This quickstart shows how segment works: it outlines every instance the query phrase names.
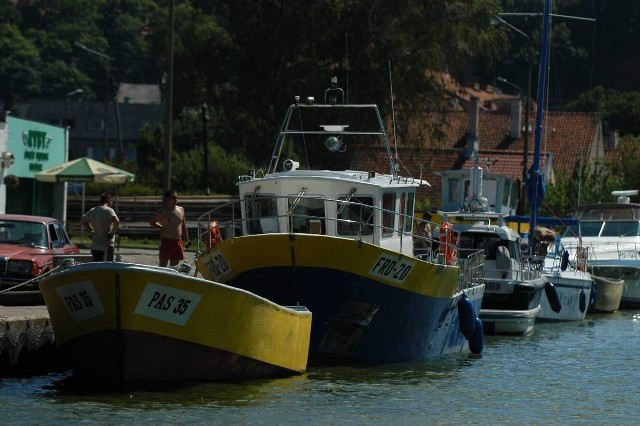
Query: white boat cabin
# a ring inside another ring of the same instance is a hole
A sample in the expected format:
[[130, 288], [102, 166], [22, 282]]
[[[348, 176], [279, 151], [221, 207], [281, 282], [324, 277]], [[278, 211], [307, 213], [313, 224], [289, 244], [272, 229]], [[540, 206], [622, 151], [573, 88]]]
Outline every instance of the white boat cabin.
[[[488, 203], [487, 210], [508, 215], [515, 215], [519, 196], [520, 181], [516, 180], [500, 175], [487, 172], [481, 172], [482, 186], [481, 195], [486, 198]], [[442, 178], [442, 211], [459, 211], [464, 210], [466, 197], [472, 193], [471, 169], [450, 170], [438, 173]]]
[[242, 208], [243, 234], [280, 233], [303, 233], [357, 239], [409, 255], [413, 255], [412, 231], [416, 188], [420, 185], [411, 179], [400, 179], [396, 177], [369, 172], [316, 170], [297, 170], [288, 166], [289, 170], [268, 174], [263, 177], [247, 176], [238, 183]]

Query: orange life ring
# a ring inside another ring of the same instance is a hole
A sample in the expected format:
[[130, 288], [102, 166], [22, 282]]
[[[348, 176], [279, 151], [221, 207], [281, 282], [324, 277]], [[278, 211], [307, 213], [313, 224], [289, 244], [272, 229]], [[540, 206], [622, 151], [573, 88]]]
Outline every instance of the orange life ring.
[[212, 248], [219, 244], [221, 240], [220, 232], [217, 221], [214, 220], [209, 223], [208, 230], [202, 234], [202, 238], [203, 242], [208, 249]]
[[455, 248], [456, 240], [452, 226], [449, 222], [443, 222], [440, 227], [439, 236], [440, 244], [439, 248], [444, 257], [446, 264], [451, 265], [456, 261], [457, 257], [457, 249]]

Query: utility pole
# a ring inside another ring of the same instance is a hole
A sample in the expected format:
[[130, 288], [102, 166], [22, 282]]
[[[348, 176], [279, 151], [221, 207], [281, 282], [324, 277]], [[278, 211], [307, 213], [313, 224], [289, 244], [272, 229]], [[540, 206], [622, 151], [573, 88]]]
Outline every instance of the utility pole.
[[171, 164], [172, 142], [172, 130], [173, 108], [173, 79], [174, 57], [174, 40], [175, 36], [174, 32], [175, 14], [175, 0], [171, 0], [170, 5], [170, 22], [169, 59], [168, 70], [167, 93], [167, 109], [166, 136], [164, 155], [164, 172], [163, 183], [166, 190], [171, 189]]

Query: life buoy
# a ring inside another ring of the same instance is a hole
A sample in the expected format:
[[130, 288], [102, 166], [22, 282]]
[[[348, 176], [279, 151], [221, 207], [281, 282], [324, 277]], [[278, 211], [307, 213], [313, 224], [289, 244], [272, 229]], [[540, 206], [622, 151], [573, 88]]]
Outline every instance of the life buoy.
[[214, 220], [209, 223], [208, 228], [206, 232], [202, 234], [202, 239], [205, 246], [209, 250], [219, 244], [221, 240], [220, 232], [219, 227], [217, 221]]
[[457, 257], [457, 251], [455, 247], [456, 240], [452, 226], [449, 222], [443, 222], [440, 227], [439, 235], [440, 245], [440, 251], [444, 257], [445, 261], [448, 265], [452, 264], [456, 261]]

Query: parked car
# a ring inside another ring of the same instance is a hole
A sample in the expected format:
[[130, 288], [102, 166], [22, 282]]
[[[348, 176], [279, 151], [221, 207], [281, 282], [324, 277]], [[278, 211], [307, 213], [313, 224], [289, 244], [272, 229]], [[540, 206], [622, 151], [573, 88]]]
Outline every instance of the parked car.
[[[62, 223], [54, 218], [37, 216], [0, 214], [0, 304], [35, 304], [43, 302], [38, 289], [39, 277], [48, 272], [54, 268], [54, 257], [61, 255], [79, 254], [80, 249], [72, 244]], [[8, 289], [24, 283], [25, 284], [14, 289], [6, 291]]]

